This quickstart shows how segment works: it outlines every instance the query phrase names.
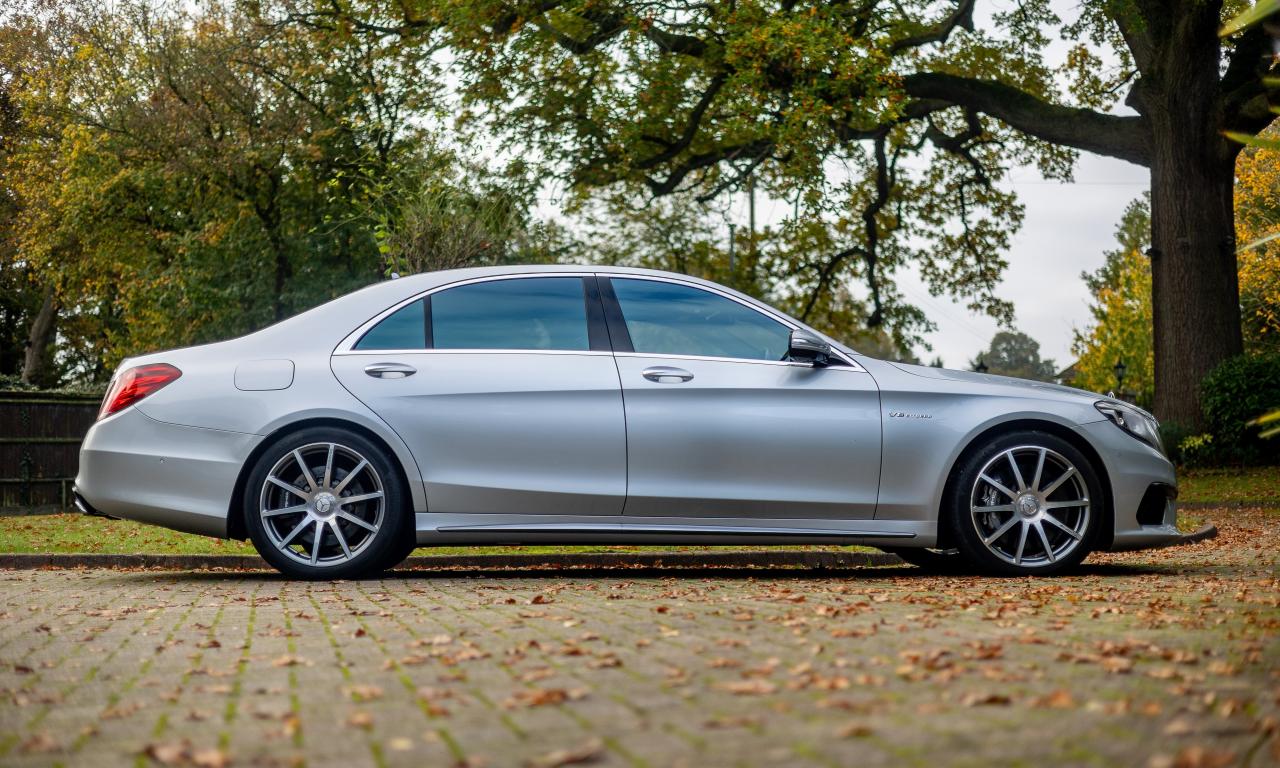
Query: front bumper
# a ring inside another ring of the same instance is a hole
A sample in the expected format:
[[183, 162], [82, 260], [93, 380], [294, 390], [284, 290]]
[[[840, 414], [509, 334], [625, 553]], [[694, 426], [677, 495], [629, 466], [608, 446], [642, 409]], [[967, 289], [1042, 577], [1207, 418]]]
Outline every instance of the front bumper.
[[85, 506], [104, 515], [164, 526], [181, 531], [219, 537], [227, 536], [227, 517], [233, 491], [242, 465], [262, 437], [243, 433], [176, 425], [151, 419], [136, 408], [129, 408], [93, 425], [81, 446], [75, 489]]
[[[1079, 428], [1101, 456], [1110, 482], [1114, 523], [1110, 543], [1104, 542], [1101, 548], [1114, 551], [1153, 548], [1177, 543], [1182, 537], [1177, 528], [1176, 479], [1174, 466], [1161, 452], [1124, 432], [1107, 420], [1083, 424]], [[1153, 510], [1153, 494], [1159, 496]]]

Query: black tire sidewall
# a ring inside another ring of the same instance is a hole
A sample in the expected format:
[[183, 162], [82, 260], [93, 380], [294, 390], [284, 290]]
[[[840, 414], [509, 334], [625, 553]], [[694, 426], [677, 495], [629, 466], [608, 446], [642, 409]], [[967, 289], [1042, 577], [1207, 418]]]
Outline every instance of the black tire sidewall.
[[[1105, 497], [1101, 481], [1092, 461], [1071, 443], [1055, 435], [1043, 431], [1025, 430], [1000, 435], [967, 453], [956, 466], [944, 497], [942, 523], [962, 556], [976, 568], [987, 574], [1018, 576], [1058, 574], [1076, 568], [1092, 551], [1104, 518]], [[1070, 553], [1053, 564], [1037, 567], [1016, 566], [999, 558], [984, 545], [969, 513], [969, 498], [978, 475], [987, 462], [1007, 449], [1019, 446], [1034, 446], [1047, 448], [1062, 455], [1075, 466], [1085, 480], [1091, 502], [1089, 521], [1080, 544]]]
[[[359, 433], [334, 427], [310, 427], [276, 438], [259, 456], [248, 476], [243, 495], [243, 512], [246, 532], [259, 554], [274, 568], [290, 578], [313, 580], [332, 580], [358, 578], [376, 573], [396, 564], [396, 556], [404, 549], [403, 541], [412, 534], [406, 491], [399, 471], [385, 450]], [[385, 508], [383, 523], [368, 546], [350, 561], [339, 565], [320, 567], [297, 562], [278, 550], [270, 541], [259, 513], [260, 494], [268, 473], [279, 459], [294, 449], [314, 443], [335, 443], [349, 447], [362, 455], [378, 474], [383, 484]]]

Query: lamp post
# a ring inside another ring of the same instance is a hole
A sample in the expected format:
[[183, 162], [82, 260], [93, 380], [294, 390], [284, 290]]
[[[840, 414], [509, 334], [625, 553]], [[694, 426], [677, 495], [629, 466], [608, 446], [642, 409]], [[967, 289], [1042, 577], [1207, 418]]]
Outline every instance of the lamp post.
[[989, 369], [983, 360], [983, 359], [980, 355], [974, 368], [976, 372], [985, 374]]
[[1117, 391], [1123, 393], [1123, 382], [1127, 369], [1127, 367], [1122, 359], [1118, 359], [1113, 369], [1117, 382]]

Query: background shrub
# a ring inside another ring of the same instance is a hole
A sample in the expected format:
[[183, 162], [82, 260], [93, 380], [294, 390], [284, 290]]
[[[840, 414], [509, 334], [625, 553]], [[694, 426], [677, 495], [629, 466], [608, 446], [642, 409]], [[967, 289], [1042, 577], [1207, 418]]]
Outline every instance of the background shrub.
[[1280, 353], [1238, 356], [1221, 364], [1202, 382], [1202, 404], [1209, 433], [1212, 437], [1213, 454], [1219, 463], [1280, 463], [1280, 440], [1263, 440], [1258, 435], [1260, 429], [1247, 423], [1270, 410], [1280, 406]]

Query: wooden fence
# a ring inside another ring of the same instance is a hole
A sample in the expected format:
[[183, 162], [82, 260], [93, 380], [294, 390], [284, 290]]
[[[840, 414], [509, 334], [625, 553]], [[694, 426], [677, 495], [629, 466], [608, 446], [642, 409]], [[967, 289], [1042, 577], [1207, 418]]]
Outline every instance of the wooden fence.
[[71, 507], [71, 489], [77, 469], [80, 443], [95, 419], [99, 406], [99, 398], [46, 392], [0, 391], [0, 514], [25, 514], [63, 510]]

